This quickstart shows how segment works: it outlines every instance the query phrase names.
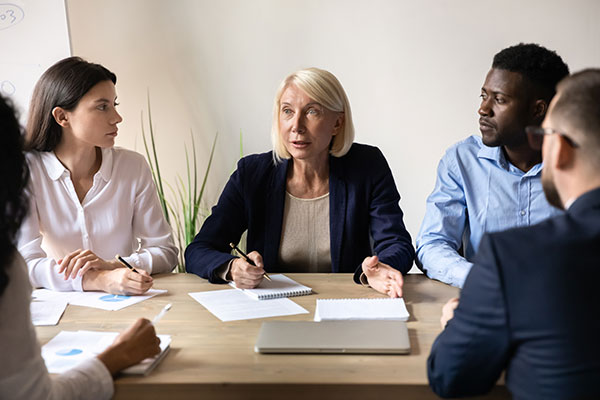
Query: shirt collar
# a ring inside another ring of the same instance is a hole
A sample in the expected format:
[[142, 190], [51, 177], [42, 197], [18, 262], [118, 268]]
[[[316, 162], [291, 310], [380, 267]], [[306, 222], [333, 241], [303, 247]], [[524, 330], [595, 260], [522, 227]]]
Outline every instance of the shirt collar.
[[47, 152], [40, 152], [41, 158], [45, 169], [49, 177], [53, 180], [57, 180], [64, 174], [68, 173], [68, 170], [64, 166], [58, 159], [53, 151], [49, 151]]
[[102, 156], [102, 161], [101, 166], [98, 172], [103, 179], [107, 182], [110, 180], [112, 172], [113, 162], [113, 148], [101, 148]]
[[[68, 169], [60, 162], [53, 151], [41, 152], [41, 158], [49, 177], [53, 180], [57, 180], [64, 175], [69, 173]], [[109, 181], [112, 173], [113, 159], [113, 153], [112, 148], [101, 148], [102, 162], [98, 173], [105, 181]]]
[[503, 151], [502, 152], [501, 146], [490, 147], [483, 144], [479, 150], [477, 155], [479, 158], [483, 158], [491, 160], [497, 164], [498, 166], [507, 171], [511, 171], [521, 175], [528, 176], [535, 176], [541, 173], [543, 165], [542, 163], [537, 164], [533, 166], [530, 170], [525, 173], [521, 171], [517, 168], [512, 165], [506, 158]]

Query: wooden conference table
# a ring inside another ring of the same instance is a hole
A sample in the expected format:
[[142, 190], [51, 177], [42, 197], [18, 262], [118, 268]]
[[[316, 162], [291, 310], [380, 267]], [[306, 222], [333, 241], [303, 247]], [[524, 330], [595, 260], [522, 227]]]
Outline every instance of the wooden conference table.
[[[139, 317], [151, 319], [169, 302], [174, 305], [157, 325], [157, 333], [172, 335], [171, 351], [150, 375], [145, 377], [121, 376], [115, 380], [115, 399], [266, 399], [273, 398], [296, 399], [378, 399], [387, 398], [419, 400], [437, 398], [429, 388], [426, 371], [426, 360], [433, 342], [441, 329], [439, 323], [442, 305], [450, 298], [458, 295], [457, 289], [417, 274], [405, 276], [404, 297], [410, 316], [408, 323], [411, 345], [411, 355], [263, 355], [254, 352], [254, 343], [263, 319], [222, 322], [189, 296], [189, 292], [230, 289], [228, 285], [213, 285], [195, 275], [187, 274], [162, 274], [155, 277], [155, 289], [168, 289], [168, 293], [118, 311], [109, 311], [69, 305], [58, 326], [36, 327], [40, 342], [44, 344], [61, 330], [87, 330], [121, 331]], [[313, 289], [313, 295], [291, 298], [310, 313], [275, 318], [283, 320], [313, 320], [317, 298], [369, 298], [384, 297], [373, 290], [353, 283], [351, 274], [286, 274], [291, 278]], [[509, 398], [506, 388], [499, 384], [487, 398]]]

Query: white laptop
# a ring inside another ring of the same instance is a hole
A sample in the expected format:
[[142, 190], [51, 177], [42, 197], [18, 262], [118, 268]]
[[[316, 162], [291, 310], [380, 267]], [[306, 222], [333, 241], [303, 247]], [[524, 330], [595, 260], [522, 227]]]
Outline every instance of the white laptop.
[[406, 323], [402, 321], [376, 320], [346, 320], [342, 321], [269, 321], [262, 324], [255, 346], [255, 352], [262, 353], [297, 353], [370, 354], [408, 354], [410, 350], [410, 343]]

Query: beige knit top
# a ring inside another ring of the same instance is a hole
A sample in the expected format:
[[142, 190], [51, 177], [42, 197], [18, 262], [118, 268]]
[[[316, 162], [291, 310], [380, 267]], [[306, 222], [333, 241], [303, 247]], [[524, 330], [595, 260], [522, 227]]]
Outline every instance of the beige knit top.
[[295, 197], [286, 191], [279, 256], [278, 272], [305, 272], [309, 273], [326, 272], [331, 272], [330, 233], [330, 224], [329, 193], [313, 199], [304, 199]]

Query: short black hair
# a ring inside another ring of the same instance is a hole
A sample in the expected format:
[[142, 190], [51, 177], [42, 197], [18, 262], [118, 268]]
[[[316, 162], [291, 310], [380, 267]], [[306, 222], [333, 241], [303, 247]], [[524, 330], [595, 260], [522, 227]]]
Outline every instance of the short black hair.
[[26, 217], [28, 202], [24, 190], [28, 182], [29, 174], [26, 161], [23, 152], [23, 140], [22, 131], [10, 100], [0, 96], [0, 171], [3, 187], [0, 191], [0, 297], [8, 284], [8, 277], [7, 270], [16, 253], [15, 244], [17, 233], [22, 221]]
[[534, 43], [519, 43], [519, 44], [506, 48], [497, 53], [493, 59], [492, 68], [497, 69], [501, 69], [519, 73], [532, 83], [544, 100], [549, 103], [556, 92], [556, 85], [565, 77], [569, 75], [569, 69], [567, 65], [556, 52]]

